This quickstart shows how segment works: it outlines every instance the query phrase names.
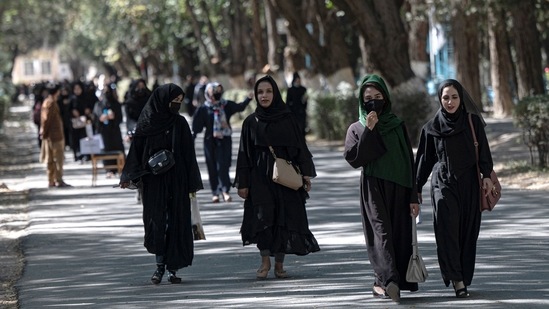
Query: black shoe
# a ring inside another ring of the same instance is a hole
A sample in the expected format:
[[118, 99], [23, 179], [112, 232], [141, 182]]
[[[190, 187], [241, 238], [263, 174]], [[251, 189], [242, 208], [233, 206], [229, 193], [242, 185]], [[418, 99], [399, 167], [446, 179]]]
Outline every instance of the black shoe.
[[176, 276], [176, 273], [177, 272], [168, 270], [168, 281], [173, 284], [178, 284], [182, 282], [182, 279]]
[[459, 298], [465, 298], [469, 297], [469, 292], [468, 294], [467, 288], [464, 284], [463, 281], [455, 282], [457, 281], [452, 281], [452, 284], [454, 288], [456, 297]]
[[156, 270], [151, 278], [151, 282], [154, 284], [158, 284], [160, 283], [165, 272], [164, 266], [158, 266]]

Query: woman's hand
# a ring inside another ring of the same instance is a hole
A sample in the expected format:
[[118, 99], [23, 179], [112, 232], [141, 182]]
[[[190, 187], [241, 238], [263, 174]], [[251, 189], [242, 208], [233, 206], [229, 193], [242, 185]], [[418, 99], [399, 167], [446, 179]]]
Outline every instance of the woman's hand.
[[122, 181], [119, 183], [119, 187], [123, 189], [128, 188], [130, 186], [130, 182], [128, 181]]
[[410, 215], [414, 218], [418, 216], [420, 207], [418, 203], [410, 203]]
[[485, 197], [489, 195], [487, 194], [492, 194], [492, 190], [494, 189], [494, 186], [492, 182], [491, 178], [484, 178], [483, 181], [483, 185], [484, 195]]
[[240, 188], [242, 189], [238, 189], [237, 193], [241, 198], [246, 199], [248, 198], [249, 190], [249, 188]]
[[304, 188], [308, 193], [311, 189], [311, 180], [309, 176], [303, 176], [304, 184]]
[[378, 121], [377, 113], [374, 111], [373, 111], [369, 113], [368, 114], [366, 118], [366, 126], [371, 130], [373, 130]]

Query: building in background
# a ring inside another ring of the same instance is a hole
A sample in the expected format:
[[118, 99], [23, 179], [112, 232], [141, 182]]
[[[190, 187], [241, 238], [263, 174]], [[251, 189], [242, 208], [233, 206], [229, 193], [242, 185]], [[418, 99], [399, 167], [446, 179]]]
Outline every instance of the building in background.
[[62, 62], [57, 51], [58, 50], [44, 48], [33, 51], [25, 55], [18, 56], [15, 61], [12, 73], [12, 80], [14, 84], [32, 84], [44, 81], [53, 81], [72, 80], [73, 78], [72, 73], [68, 64]]

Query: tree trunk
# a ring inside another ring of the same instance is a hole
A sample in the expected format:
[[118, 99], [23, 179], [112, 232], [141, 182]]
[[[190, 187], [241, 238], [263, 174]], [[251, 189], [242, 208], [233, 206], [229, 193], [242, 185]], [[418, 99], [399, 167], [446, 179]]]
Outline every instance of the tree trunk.
[[479, 109], [482, 110], [481, 92], [480, 81], [479, 61], [480, 47], [478, 35], [478, 13], [474, 13], [466, 14], [464, 10], [464, 5], [461, 1], [453, 0], [455, 3], [453, 4], [452, 25], [451, 34], [453, 38], [454, 52], [457, 80], [461, 83], [476, 103]]
[[238, 75], [243, 77], [243, 74], [246, 68], [246, 60], [247, 54], [242, 52], [243, 51], [247, 50], [245, 41], [249, 38], [246, 33], [245, 26], [251, 24], [243, 12], [240, 1], [236, 0], [231, 0], [231, 7], [224, 10], [226, 16], [225, 20], [229, 28], [229, 36], [231, 39], [231, 43], [229, 46], [230, 51], [226, 60], [221, 65], [226, 68], [226, 72], [233, 77]]
[[261, 21], [259, 12], [261, 12], [260, 6], [261, 8], [260, 0], [251, 0], [252, 7], [252, 11], [257, 13], [252, 14], [252, 32], [253, 50], [255, 58], [253, 62], [255, 72], [260, 72], [263, 66], [267, 64], [268, 62], [266, 51], [267, 50], [263, 43], [265, 38], [263, 36], [264, 29], [261, 25]]
[[199, 47], [200, 54], [204, 55], [203, 59], [207, 61], [200, 61], [201, 66], [205, 66], [201, 70], [203, 74], [207, 75], [211, 75], [212, 73], [216, 72], [215, 68], [211, 62], [211, 58], [212, 58], [204, 41], [201, 34], [201, 25], [198, 18], [194, 12], [194, 8], [190, 0], [186, 0], [185, 2], [188, 14], [191, 20], [193, 31]]
[[265, 72], [267, 68], [268, 70], [276, 71], [281, 67], [281, 63], [279, 61], [278, 56], [279, 42], [276, 21], [277, 15], [276, 17], [275, 11], [270, 1], [271, 0], [264, 0], [265, 16], [266, 26], [267, 30], [268, 50], [268, 54], [267, 59], [269, 64], [261, 69]]
[[521, 99], [525, 97], [544, 93], [544, 87], [542, 71], [541, 56], [540, 34], [536, 26], [535, 5], [536, 0], [523, 0], [515, 2], [510, 11], [512, 16], [514, 39], [514, 44], [517, 60], [518, 97]]
[[411, 68], [408, 52], [408, 35], [404, 28], [399, 12], [400, 8], [397, 4], [397, 0], [382, 0], [366, 1], [344, 0], [333, 0], [334, 4], [351, 16], [356, 22], [356, 29], [364, 38], [367, 43], [366, 48], [366, 53], [368, 56], [368, 61], [376, 71], [379, 71], [389, 85], [395, 86], [405, 82], [415, 77], [415, 75]]
[[428, 17], [426, 13], [426, 0], [409, 0], [409, 11], [412, 19], [408, 21], [409, 29], [408, 33], [409, 39], [409, 54], [411, 63], [415, 73], [425, 79], [429, 76], [429, 56], [427, 52], [427, 46], [429, 27]]
[[[330, 76], [341, 70], [350, 68], [350, 64], [347, 54], [346, 45], [343, 34], [340, 30], [335, 10], [327, 11], [323, 0], [318, 0], [311, 1], [312, 8], [306, 8], [306, 10], [300, 5], [301, 1], [296, 0], [288, 1], [283, 1], [269, 0], [275, 9], [288, 20], [288, 29], [291, 34], [299, 43], [298, 47], [301, 54], [309, 54], [311, 61], [311, 66], [310, 70], [313, 75], [319, 73], [324, 76]], [[318, 24], [313, 28], [314, 34], [309, 33], [308, 29], [303, 26], [303, 16], [307, 13], [314, 14]], [[323, 39], [317, 40], [315, 36], [319, 37], [319, 29], [330, 29], [330, 31], [323, 31]], [[352, 74], [346, 82], [353, 83], [353, 79]]]
[[501, 118], [511, 116], [513, 111], [512, 93], [511, 89], [512, 77], [512, 63], [507, 32], [505, 26], [505, 14], [501, 8], [492, 0], [488, 8], [489, 40], [491, 80], [492, 88], [494, 92], [494, 96], [493, 107], [494, 117]]

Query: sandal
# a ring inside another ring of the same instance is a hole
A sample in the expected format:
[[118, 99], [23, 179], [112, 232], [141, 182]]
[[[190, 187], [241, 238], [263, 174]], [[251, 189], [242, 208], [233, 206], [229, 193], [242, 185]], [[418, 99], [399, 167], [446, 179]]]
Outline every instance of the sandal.
[[151, 278], [151, 282], [154, 284], [159, 284], [161, 281], [165, 271], [163, 264], [162, 266], [157, 266], [157, 268], [152, 277]]
[[256, 274], [256, 278], [259, 279], [266, 279], [268, 275], [268, 273], [270, 269], [270, 267], [268, 268], [263, 268], [263, 266], [262, 266], [257, 270]]
[[385, 291], [382, 287], [374, 283], [372, 291], [374, 297], [377, 298], [384, 299], [388, 299], [389, 297]]
[[173, 284], [178, 284], [182, 282], [182, 280], [181, 278], [176, 276], [176, 272], [174, 271], [168, 270], [168, 281]]
[[456, 297], [459, 298], [465, 298], [469, 297], [470, 294], [468, 293], [467, 288], [464, 284], [463, 281], [452, 281], [453, 289], [454, 287]]
[[277, 270], [276, 268], [274, 271], [274, 273], [276, 278], [280, 279], [284, 279], [289, 278], [289, 276], [285, 270], [281, 269]]

